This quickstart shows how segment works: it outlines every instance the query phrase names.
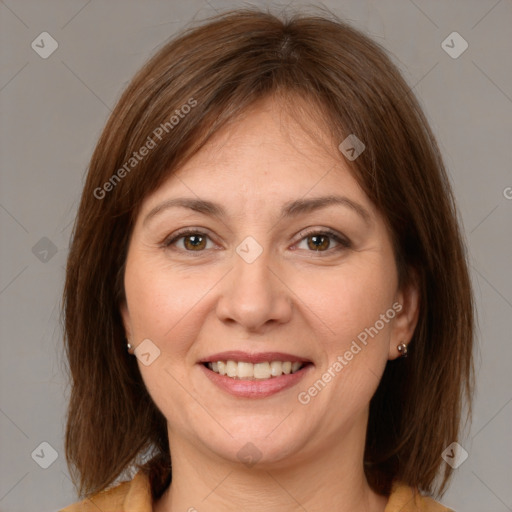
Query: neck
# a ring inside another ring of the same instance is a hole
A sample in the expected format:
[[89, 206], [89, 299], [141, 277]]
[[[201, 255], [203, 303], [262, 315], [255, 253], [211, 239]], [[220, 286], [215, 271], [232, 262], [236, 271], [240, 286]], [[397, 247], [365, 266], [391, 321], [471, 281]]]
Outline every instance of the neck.
[[324, 449], [312, 449], [307, 453], [303, 450], [300, 456], [287, 457], [285, 461], [266, 463], [262, 460], [251, 467], [200, 451], [197, 447], [181, 439], [177, 442], [170, 436], [173, 469], [172, 484], [154, 507], [154, 512], [173, 512], [178, 511], [201, 512], [227, 512], [243, 510], [247, 512], [260, 512], [263, 508], [268, 511], [291, 512], [301, 511], [316, 512], [331, 510], [339, 512], [384, 512], [388, 499], [372, 491], [367, 482], [363, 469], [364, 437], [360, 439], [361, 428], [352, 428], [350, 432], [339, 433], [331, 439], [323, 439]]

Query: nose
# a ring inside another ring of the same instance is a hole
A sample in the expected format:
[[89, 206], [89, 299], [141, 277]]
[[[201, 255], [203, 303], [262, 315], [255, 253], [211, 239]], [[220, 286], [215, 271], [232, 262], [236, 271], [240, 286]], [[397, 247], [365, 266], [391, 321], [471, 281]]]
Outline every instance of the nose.
[[256, 260], [249, 263], [237, 254], [234, 255], [234, 267], [222, 282], [222, 287], [216, 310], [218, 318], [224, 322], [235, 322], [248, 331], [255, 332], [262, 332], [271, 324], [280, 324], [290, 321], [293, 309], [290, 289], [285, 285], [286, 281], [277, 269], [277, 265], [273, 265], [267, 256], [268, 251], [264, 251]]

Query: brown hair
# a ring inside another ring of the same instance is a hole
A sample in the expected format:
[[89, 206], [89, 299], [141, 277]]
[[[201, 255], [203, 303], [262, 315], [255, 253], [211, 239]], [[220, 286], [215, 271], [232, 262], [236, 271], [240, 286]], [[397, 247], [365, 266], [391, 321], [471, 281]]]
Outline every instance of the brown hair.
[[[474, 375], [472, 356], [474, 317], [472, 292], [453, 194], [435, 139], [415, 97], [382, 47], [332, 15], [295, 15], [284, 19], [258, 10], [238, 10], [219, 15], [202, 26], [189, 29], [160, 49], [133, 78], [110, 116], [91, 159], [71, 242], [64, 291], [65, 343], [72, 383], [65, 442], [68, 466], [79, 493], [84, 497], [109, 487], [127, 468], [141, 468], [150, 475], [153, 497], [159, 497], [172, 479], [166, 422], [144, 386], [135, 358], [127, 354], [125, 334], [118, 306], [124, 301], [123, 281], [124, 267], [131, 231], [142, 201], [207, 141], [211, 135], [258, 100], [277, 93], [285, 99], [297, 94], [315, 107], [339, 142], [353, 132], [367, 147], [354, 162], [347, 162], [364, 191], [382, 214], [390, 228], [401, 286], [417, 276], [421, 301], [419, 317], [408, 358], [389, 362], [371, 403], [364, 463], [367, 478], [374, 491], [388, 495], [394, 478], [430, 494], [443, 492], [452, 470], [441, 458], [442, 451], [458, 437], [465, 402], [469, 419]], [[151, 141], [157, 143], [145, 156], [135, 160], [134, 153]], [[142, 455], [153, 457], [144, 463]]]

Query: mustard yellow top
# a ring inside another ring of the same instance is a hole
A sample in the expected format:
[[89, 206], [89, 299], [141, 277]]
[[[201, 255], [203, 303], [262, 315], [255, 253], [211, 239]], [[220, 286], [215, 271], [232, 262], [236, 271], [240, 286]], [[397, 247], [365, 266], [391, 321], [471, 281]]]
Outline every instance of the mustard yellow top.
[[[60, 512], [152, 512], [152, 503], [149, 478], [139, 471], [131, 481], [123, 482], [116, 486], [101, 492], [89, 498], [60, 510]], [[406, 485], [394, 482], [385, 512], [455, 512], [427, 497], [422, 496]]]

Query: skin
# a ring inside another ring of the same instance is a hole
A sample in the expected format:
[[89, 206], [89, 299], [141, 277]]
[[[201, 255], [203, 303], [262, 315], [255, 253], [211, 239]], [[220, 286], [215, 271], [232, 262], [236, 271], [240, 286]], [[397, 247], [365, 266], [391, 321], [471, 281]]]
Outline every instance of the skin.
[[[128, 252], [125, 276], [126, 303], [121, 310], [128, 340], [135, 346], [148, 337], [161, 353], [148, 367], [138, 361], [142, 377], [153, 400], [166, 417], [174, 473], [171, 486], [153, 508], [156, 512], [193, 511], [262, 511], [299, 511], [384, 511], [388, 499], [371, 491], [363, 472], [363, 457], [369, 405], [388, 360], [400, 356], [396, 346], [411, 339], [418, 315], [418, 289], [413, 286], [399, 290], [397, 272], [389, 233], [382, 217], [350, 173], [348, 166], [322, 122], [311, 124], [314, 112], [301, 123], [271, 97], [259, 102], [233, 123], [222, 130], [144, 202], [134, 227]], [[298, 385], [263, 399], [234, 398], [210, 383], [197, 363], [201, 358], [225, 350], [243, 350], [249, 352], [279, 351], [295, 354], [313, 362], [314, 368]], [[396, 301], [403, 307], [306, 406], [297, 401], [298, 392], [306, 391], [346, 351], [360, 332], [373, 325]], [[284, 202], [333, 194], [342, 195], [359, 204], [370, 214], [368, 224], [350, 207], [333, 205], [281, 221], [278, 217]], [[166, 200], [178, 197], [200, 198], [220, 203], [228, 213], [223, 220], [182, 207], [165, 208], [144, 223], [149, 212]], [[263, 253], [250, 265], [234, 250], [249, 235], [263, 247]], [[189, 235], [166, 247], [162, 243], [181, 228], [191, 227], [208, 236], [196, 250]], [[251, 467], [242, 463], [236, 453], [249, 442], [256, 446], [262, 458]], [[330, 228], [351, 241], [348, 249], [331, 238], [319, 239], [317, 251], [310, 234]]]

